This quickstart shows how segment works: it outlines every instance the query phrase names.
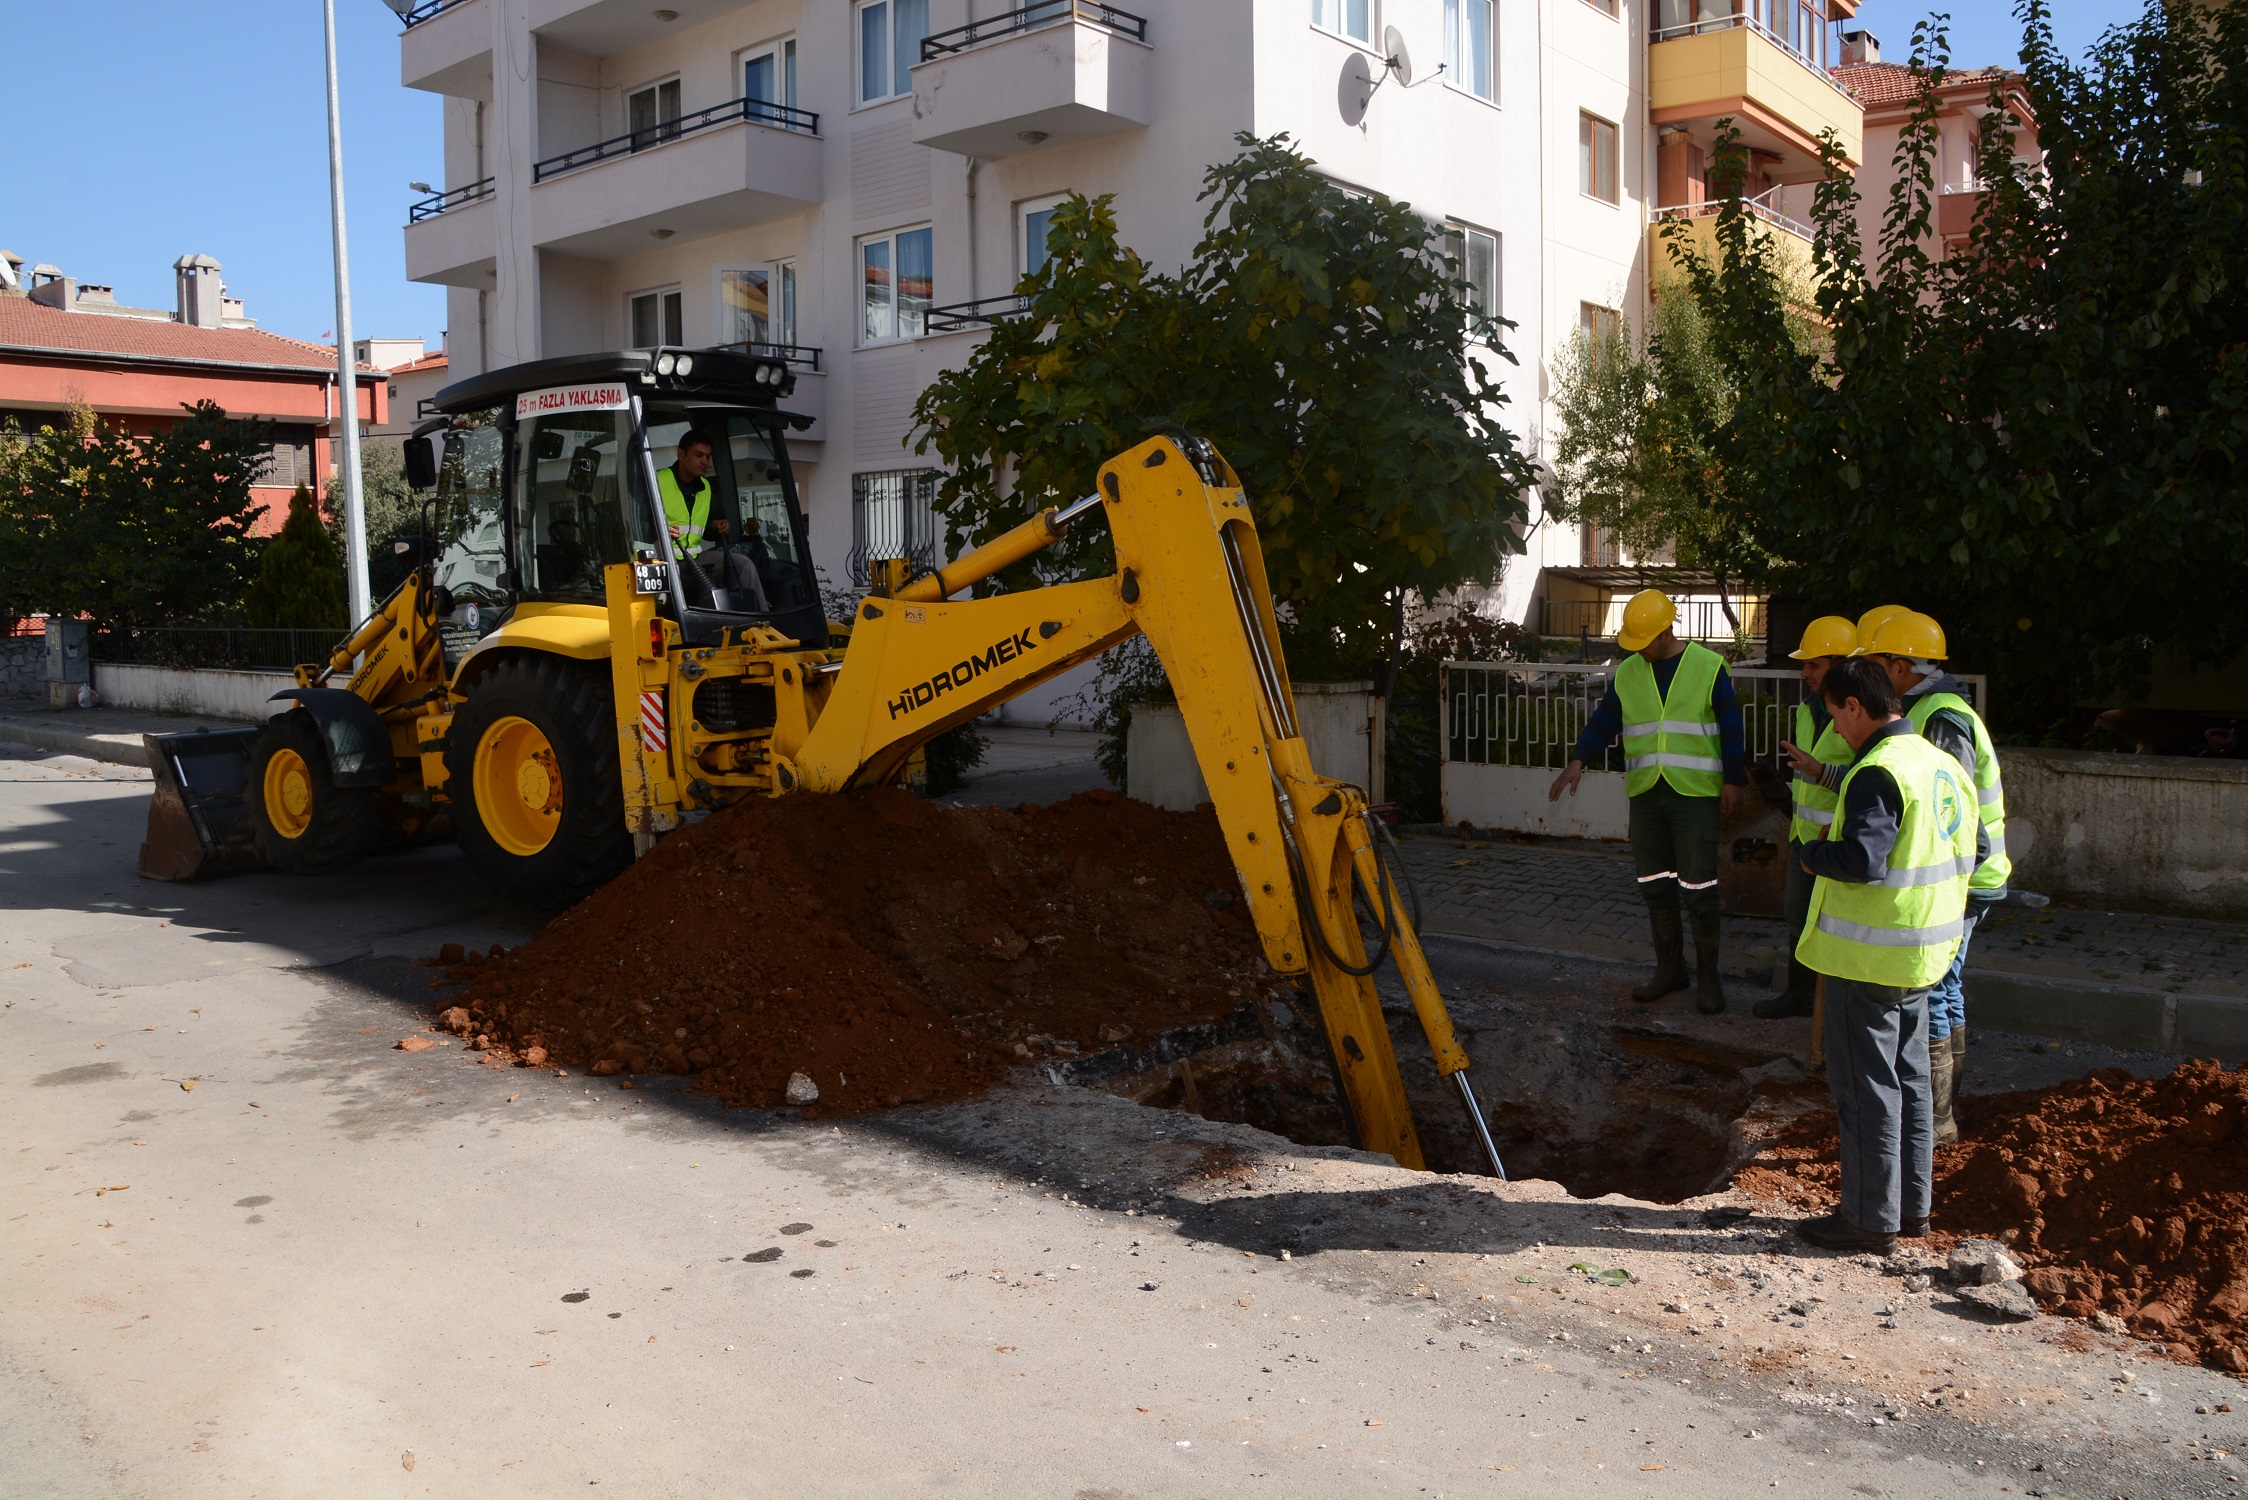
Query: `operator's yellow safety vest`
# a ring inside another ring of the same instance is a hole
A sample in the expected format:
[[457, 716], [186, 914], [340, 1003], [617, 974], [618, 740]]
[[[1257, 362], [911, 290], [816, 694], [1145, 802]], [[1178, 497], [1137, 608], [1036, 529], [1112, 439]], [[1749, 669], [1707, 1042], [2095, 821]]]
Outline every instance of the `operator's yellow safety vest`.
[[1724, 658], [1705, 647], [1689, 643], [1679, 659], [1667, 695], [1658, 692], [1650, 664], [1634, 653], [1618, 667], [1615, 684], [1623, 719], [1622, 742], [1626, 762], [1627, 794], [1636, 796], [1652, 788], [1660, 778], [1686, 797], [1717, 797], [1722, 789], [1723, 760], [1712, 694]]
[[[1833, 822], [1840, 803], [1839, 790], [1827, 788], [1820, 780], [1797, 773], [1791, 784], [1793, 808], [1789, 826], [1789, 838], [1796, 843], [1810, 843], [1823, 839]], [[1795, 709], [1794, 743], [1825, 765], [1849, 765], [1855, 754], [1830, 719], [1814, 733], [1814, 719], [1810, 702], [1800, 702]]]
[[1978, 798], [1979, 818], [1990, 843], [1986, 859], [1969, 884], [1976, 891], [2005, 889], [2010, 875], [2010, 862], [2005, 851], [2003, 790], [1998, 759], [1986, 725], [1974, 708], [1956, 693], [1938, 692], [1907, 700], [1909, 717], [1916, 730], [1924, 733], [1927, 722], [1940, 709], [1957, 710], [1967, 721], [1972, 731], [1976, 758], [1974, 774]]
[[701, 549], [710, 514], [712, 487], [708, 478], [702, 480], [691, 503], [682, 493], [674, 469], [668, 466], [658, 471], [658, 483], [667, 525], [672, 535], [675, 553], [682, 558], [691, 557]]
[[1876, 742], [1845, 777], [1840, 795], [1846, 800], [1852, 780], [1872, 765], [1888, 770], [1902, 794], [1903, 813], [1886, 874], [1876, 883], [1839, 882], [1821, 876], [1815, 884], [1805, 928], [1796, 949], [1798, 959], [1815, 972], [1877, 985], [1914, 989], [1932, 986], [1948, 969], [1963, 932], [1963, 913], [1976, 858], [1976, 826], [1972, 797], [1958, 762], [1916, 735], [1893, 734]]

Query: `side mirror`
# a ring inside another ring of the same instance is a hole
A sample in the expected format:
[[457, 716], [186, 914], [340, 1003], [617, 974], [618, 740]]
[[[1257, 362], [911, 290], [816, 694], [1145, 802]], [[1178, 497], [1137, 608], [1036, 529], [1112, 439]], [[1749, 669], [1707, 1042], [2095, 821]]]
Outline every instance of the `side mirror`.
[[443, 437], [410, 437], [404, 445], [402, 453], [405, 477], [409, 486], [415, 490], [426, 491], [435, 489], [438, 478], [438, 458], [437, 445]]

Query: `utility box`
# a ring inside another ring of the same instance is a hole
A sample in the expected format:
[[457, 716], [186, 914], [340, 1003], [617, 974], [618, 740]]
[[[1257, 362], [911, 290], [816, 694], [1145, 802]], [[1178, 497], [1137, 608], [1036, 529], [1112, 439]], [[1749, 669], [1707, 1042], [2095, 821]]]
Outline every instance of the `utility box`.
[[47, 697], [52, 708], [74, 707], [79, 688], [92, 682], [90, 621], [49, 617], [45, 623]]

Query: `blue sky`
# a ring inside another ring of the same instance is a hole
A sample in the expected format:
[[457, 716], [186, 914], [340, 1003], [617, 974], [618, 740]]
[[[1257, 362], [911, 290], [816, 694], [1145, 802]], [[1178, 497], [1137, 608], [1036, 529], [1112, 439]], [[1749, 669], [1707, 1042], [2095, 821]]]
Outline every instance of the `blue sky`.
[[[175, 0], [74, 0], [42, 23], [13, 25], [0, 55], [0, 92], [15, 127], [0, 202], [0, 245], [81, 279], [112, 284], [121, 302], [165, 308], [173, 305], [171, 263], [184, 252], [211, 254], [261, 327], [315, 340], [333, 330], [320, 11], [314, 0], [237, 0], [188, 6]], [[441, 130], [437, 98], [399, 86], [397, 18], [380, 0], [336, 0], [356, 335], [438, 339], [445, 322], [442, 292], [405, 281], [401, 232], [411, 180], [441, 181]], [[1954, 60], [1962, 66], [2015, 62], [2020, 34], [2005, 0], [1952, 0]], [[2140, 13], [2139, 0], [2055, 0], [2056, 29], [2066, 50], [2079, 53], [2105, 27]], [[1908, 54], [1912, 25], [1933, 8], [1920, 0], [1867, 0], [1859, 16], [1897, 60]]]

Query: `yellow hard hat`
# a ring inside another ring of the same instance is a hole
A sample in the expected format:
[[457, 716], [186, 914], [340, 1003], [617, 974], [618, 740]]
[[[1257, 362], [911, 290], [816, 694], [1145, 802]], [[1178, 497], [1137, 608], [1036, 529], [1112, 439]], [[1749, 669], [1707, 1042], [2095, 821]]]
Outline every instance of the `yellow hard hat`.
[[1860, 616], [1856, 628], [1857, 639], [1862, 643], [1870, 640], [1879, 625], [1894, 615], [1906, 612], [1906, 606], [1892, 604], [1875, 606]]
[[1882, 622], [1862, 647], [1860, 653], [1941, 661], [1947, 659], [1947, 647], [1943, 631], [1937, 621], [1927, 615], [1907, 610], [1897, 613]]
[[1617, 637], [1618, 646], [1627, 651], [1640, 651], [1674, 623], [1677, 614], [1676, 607], [1667, 595], [1657, 589], [1648, 589], [1637, 594], [1628, 601], [1624, 611], [1622, 628]]
[[1841, 657], [1855, 654], [1858, 648], [1858, 630], [1847, 618], [1839, 616], [1824, 616], [1810, 622], [1804, 630], [1799, 648], [1789, 654], [1791, 659], [1803, 660], [1821, 657]]

